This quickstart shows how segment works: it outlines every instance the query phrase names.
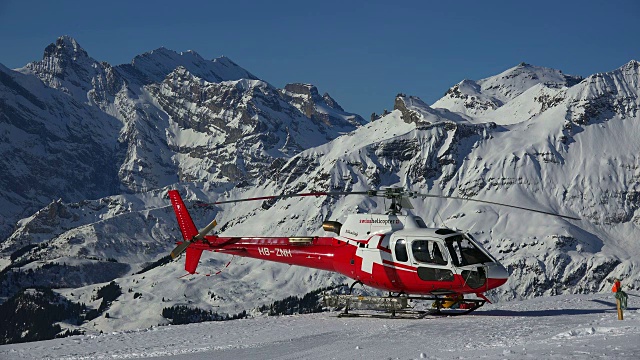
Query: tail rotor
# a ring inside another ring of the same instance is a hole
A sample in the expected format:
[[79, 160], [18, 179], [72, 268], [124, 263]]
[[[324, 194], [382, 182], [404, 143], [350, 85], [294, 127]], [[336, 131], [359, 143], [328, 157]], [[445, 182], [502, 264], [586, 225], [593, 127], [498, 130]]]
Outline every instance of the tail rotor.
[[218, 224], [215, 219], [211, 222], [196, 235], [190, 239], [186, 239], [172, 250], [170, 255], [172, 259], [175, 259], [181, 255], [185, 251], [186, 251], [189, 246], [193, 242], [198, 241], [204, 239], [206, 235], [210, 233]]

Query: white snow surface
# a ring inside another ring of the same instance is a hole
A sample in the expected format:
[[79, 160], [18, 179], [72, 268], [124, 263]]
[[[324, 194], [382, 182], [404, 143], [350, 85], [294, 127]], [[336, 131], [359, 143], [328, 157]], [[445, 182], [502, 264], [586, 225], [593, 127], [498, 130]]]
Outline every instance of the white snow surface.
[[618, 321], [613, 294], [591, 294], [587, 295], [567, 295], [489, 304], [469, 315], [453, 317], [430, 317], [423, 319], [338, 318], [335, 311], [313, 314], [272, 317], [264, 316], [240, 320], [172, 326], [164, 326], [128, 331], [78, 336], [45, 341], [0, 346], [0, 359], [125, 359], [154, 357], [161, 358], [208, 359], [568, 359], [637, 359], [640, 355], [640, 311], [637, 306], [638, 294], [630, 294], [630, 308], [625, 311], [624, 320]]

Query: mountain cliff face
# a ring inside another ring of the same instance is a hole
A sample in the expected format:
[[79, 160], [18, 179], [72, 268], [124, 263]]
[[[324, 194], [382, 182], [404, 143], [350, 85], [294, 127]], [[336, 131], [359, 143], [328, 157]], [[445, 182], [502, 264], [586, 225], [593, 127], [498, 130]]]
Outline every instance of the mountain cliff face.
[[[309, 103], [310, 115], [300, 110], [276, 89], [264, 81], [246, 79], [216, 83], [210, 83], [196, 77], [180, 66], [161, 83], [147, 86], [146, 90], [153, 96], [162, 110], [178, 125], [169, 139], [173, 151], [180, 154], [177, 163], [187, 163], [191, 159], [198, 159], [196, 166], [181, 168], [183, 174], [187, 174], [191, 180], [217, 181], [224, 180], [248, 184], [261, 177], [277, 159], [290, 157], [307, 148], [319, 145], [355, 128], [364, 122], [360, 117], [339, 110], [325, 117], [317, 116], [315, 108], [326, 107], [325, 102]], [[184, 138], [183, 133], [191, 132], [189, 138]], [[203, 162], [209, 164], [202, 169]]]
[[307, 118], [311, 119], [316, 123], [320, 123], [335, 127], [344, 127], [348, 124], [355, 126], [363, 125], [363, 119], [357, 115], [345, 113], [341, 106], [327, 93], [320, 96], [316, 87], [308, 84], [288, 84], [280, 92], [286, 100], [300, 110]]
[[0, 165], [6, 175], [1, 181], [5, 182], [0, 230], [0, 237], [7, 238], [16, 221], [58, 198], [73, 201], [98, 198], [123, 192], [133, 193], [163, 187], [179, 181], [204, 181], [213, 184], [255, 184], [266, 170], [302, 150], [326, 142], [365, 123], [361, 117], [346, 112], [332, 99], [335, 109], [327, 116], [321, 116], [329, 106], [324, 100], [312, 102], [310, 107], [316, 115], [309, 117], [288, 100], [281, 92], [224, 57], [208, 61], [192, 51], [179, 53], [162, 48], [135, 57], [130, 64], [114, 66], [94, 60], [74, 39], [64, 35], [46, 48], [42, 59], [14, 71], [0, 67], [0, 103], [5, 139], [3, 143], [5, 157]]
[[35, 211], [53, 199], [61, 197], [76, 200], [106, 196], [118, 190], [117, 166], [113, 161], [121, 156], [118, 143], [110, 135], [116, 135], [121, 122], [96, 108], [71, 97], [66, 93], [47, 86], [32, 76], [27, 76], [0, 66], [0, 117], [2, 158], [0, 164], [2, 191], [0, 197], [0, 233], [5, 239], [17, 220]]
[[201, 306], [232, 314], [345, 280], [336, 274], [205, 253], [199, 272], [213, 276], [191, 275], [181, 279], [183, 263], [161, 261], [181, 236], [165, 193], [172, 188], [179, 188], [199, 228], [216, 218], [224, 235], [297, 235], [324, 234], [319, 225], [326, 219], [342, 221], [349, 212], [384, 212], [384, 202], [368, 198], [298, 198], [215, 207], [206, 204], [217, 200], [261, 196], [285, 192], [323, 190], [358, 191], [396, 185], [415, 191], [495, 201], [576, 216], [583, 220], [574, 221], [489, 205], [441, 199], [413, 200], [414, 212], [432, 225], [470, 230], [512, 273], [509, 282], [490, 295], [495, 300], [608, 290], [610, 278], [619, 275], [632, 290], [640, 287], [637, 256], [640, 252], [640, 165], [639, 62], [632, 61], [615, 70], [581, 79], [550, 69], [521, 64], [498, 75], [478, 81], [464, 80], [431, 106], [414, 96], [397, 95], [392, 113], [369, 123], [343, 110], [328, 94], [321, 95], [312, 84], [290, 84], [278, 90], [225, 58], [207, 61], [192, 51], [180, 54], [163, 48], [136, 57], [131, 64], [112, 66], [92, 60], [72, 39], [64, 37], [48, 47], [43, 60], [14, 71], [0, 67], [0, 120], [3, 155], [2, 225], [6, 240], [0, 243], [1, 299], [5, 299], [22, 287], [38, 285], [67, 288], [58, 291], [71, 300], [98, 307], [91, 294], [112, 279], [126, 291], [110, 307], [111, 318], [99, 318], [84, 326], [90, 330], [128, 329], [125, 319], [143, 311], [148, 326], [164, 323], [162, 308], [175, 305]]

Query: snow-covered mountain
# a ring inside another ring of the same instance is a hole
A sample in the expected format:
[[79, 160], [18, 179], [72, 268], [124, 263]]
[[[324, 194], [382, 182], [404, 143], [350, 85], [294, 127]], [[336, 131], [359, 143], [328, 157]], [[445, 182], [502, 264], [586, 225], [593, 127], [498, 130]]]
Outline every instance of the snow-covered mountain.
[[[67, 299], [99, 308], [96, 291], [113, 279], [125, 291], [109, 307], [110, 318], [101, 317], [81, 326], [89, 330], [127, 330], [133, 325], [121, 319], [141, 317], [135, 327], [168, 323], [161, 315], [163, 307], [187, 305], [233, 314], [286, 297], [344, 281], [343, 277], [313, 270], [205, 253], [199, 275], [184, 276], [181, 262], [162, 262], [180, 235], [165, 192], [178, 187], [199, 227], [216, 218], [224, 235], [295, 235], [324, 234], [319, 225], [324, 219], [343, 220], [346, 213], [384, 211], [384, 202], [369, 198], [295, 198], [212, 207], [205, 204], [216, 200], [315, 190], [359, 191], [387, 186], [399, 186], [425, 193], [478, 198], [577, 216], [583, 220], [574, 221], [505, 208], [448, 200], [413, 200], [416, 213], [434, 225], [468, 229], [511, 271], [510, 281], [490, 295], [496, 300], [608, 290], [611, 277], [620, 276], [633, 289], [640, 287], [638, 255], [640, 232], [640, 128], [639, 99], [640, 63], [632, 61], [615, 70], [581, 79], [556, 70], [521, 64], [498, 75], [478, 81], [464, 80], [431, 106], [414, 96], [397, 95], [393, 112], [369, 123], [343, 110], [327, 93], [322, 96], [312, 84], [290, 84], [278, 90], [225, 58], [208, 62], [193, 52], [179, 54], [162, 48], [136, 57], [131, 64], [112, 66], [92, 60], [73, 39], [63, 37], [46, 49], [44, 60], [15, 71], [0, 67], [0, 105], [3, 130], [3, 186], [2, 197], [5, 240], [0, 245], [2, 275], [0, 295], [4, 300], [25, 286], [55, 286]], [[21, 191], [28, 183], [33, 193]]]
[[138, 56], [129, 64], [114, 66], [94, 60], [72, 37], [64, 36], [46, 48], [42, 59], [15, 70], [0, 66], [0, 98], [3, 134], [3, 158], [0, 162], [4, 175], [1, 207], [0, 237], [5, 238], [12, 232], [15, 222], [58, 198], [70, 201], [99, 198], [124, 192], [138, 192], [167, 186], [179, 181], [202, 181], [212, 184], [254, 184], [269, 168], [307, 148], [321, 144], [365, 123], [360, 116], [345, 112], [329, 95], [309, 102], [305, 111], [299, 109], [300, 102], [256, 77], [225, 57], [207, 61], [193, 51], [178, 53], [162, 48]]
[[18, 219], [29, 215], [54, 199], [63, 198], [77, 200], [102, 197], [119, 192], [117, 159], [121, 157], [117, 136], [121, 123], [98, 108], [87, 104], [70, 96], [66, 92], [47, 86], [36, 77], [19, 73], [0, 65], [0, 120], [2, 157], [0, 161], [2, 191], [0, 193], [0, 237], [6, 238]]
[[443, 98], [434, 103], [432, 107], [445, 108], [459, 113], [477, 117], [490, 113], [518, 97], [524, 92], [537, 85], [547, 88], [557, 89], [563, 87], [571, 87], [583, 79], [578, 76], [565, 75], [559, 70], [535, 66], [524, 63], [520, 64], [497, 75], [476, 81], [465, 79], [448, 90]]

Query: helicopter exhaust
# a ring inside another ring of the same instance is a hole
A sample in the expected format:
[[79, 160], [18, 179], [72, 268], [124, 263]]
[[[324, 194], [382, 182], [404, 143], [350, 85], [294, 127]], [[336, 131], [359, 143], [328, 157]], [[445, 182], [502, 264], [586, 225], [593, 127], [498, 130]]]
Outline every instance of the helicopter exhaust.
[[332, 232], [338, 235], [340, 234], [341, 229], [342, 225], [340, 222], [334, 221], [324, 221], [322, 224], [323, 231]]

